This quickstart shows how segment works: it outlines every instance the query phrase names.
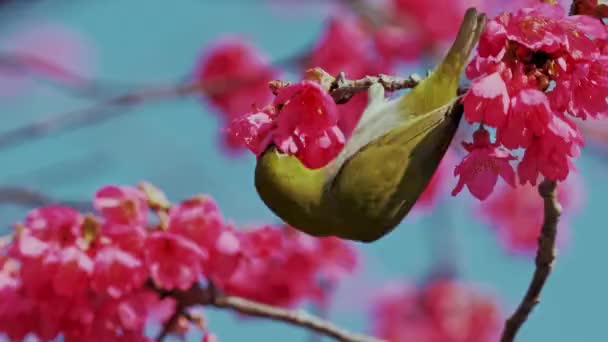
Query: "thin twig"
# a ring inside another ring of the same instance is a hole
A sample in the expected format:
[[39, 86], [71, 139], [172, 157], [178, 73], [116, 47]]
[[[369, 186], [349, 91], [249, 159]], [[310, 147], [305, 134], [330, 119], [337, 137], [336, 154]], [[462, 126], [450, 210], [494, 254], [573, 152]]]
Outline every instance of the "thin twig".
[[93, 79], [80, 74], [53, 61], [42, 57], [30, 54], [9, 52], [0, 52], [0, 74], [18, 75], [29, 76], [38, 80], [44, 81], [57, 88], [68, 92], [72, 95], [80, 97], [97, 99], [113, 95], [126, 90], [143, 86], [121, 81], [116, 81]]
[[163, 341], [169, 334], [173, 328], [175, 324], [179, 321], [180, 316], [181, 316], [183, 311], [183, 307], [182, 307], [178, 304], [175, 310], [175, 311], [163, 325], [161, 329], [156, 338], [156, 341], [159, 342]]
[[344, 342], [383, 342], [373, 337], [364, 335], [356, 334], [341, 328], [328, 321], [327, 321], [303, 311], [285, 309], [234, 296], [230, 296], [219, 293], [212, 285], [204, 288], [197, 284], [186, 291], [164, 291], [155, 287], [150, 281], [147, 285], [154, 289], [164, 297], [168, 296], [173, 298], [184, 308], [197, 305], [211, 306], [217, 308], [229, 310], [250, 316], [264, 318], [284, 322], [307, 329]]
[[551, 272], [556, 255], [555, 246], [557, 231], [557, 227], [562, 208], [557, 199], [557, 183], [551, 180], [545, 179], [538, 186], [539, 193], [544, 201], [544, 220], [540, 236], [538, 240], [538, 249], [535, 261], [536, 267], [532, 279], [524, 297], [516, 310], [506, 322], [501, 338], [501, 342], [513, 342], [518, 331], [525, 322], [535, 306], [540, 302], [540, 298], [541, 292]]
[[[116, 80], [94, 79], [76, 72], [53, 61], [40, 56], [20, 52], [18, 53], [8, 51], [4, 52], [0, 51], [0, 74], [7, 73], [10, 75], [27, 75], [46, 82], [75, 96], [96, 99], [108, 98], [110, 96], [116, 96], [130, 89], [141, 89], [146, 87], [146, 85]], [[309, 58], [307, 54], [301, 53], [275, 60], [272, 64], [278, 67], [289, 68], [304, 65]], [[184, 83], [196, 83], [192, 80], [192, 76], [189, 74], [179, 79], [183, 79]]]
[[0, 205], [5, 204], [10, 204], [28, 208], [33, 208], [55, 204], [65, 205], [81, 211], [89, 211], [93, 208], [88, 202], [80, 201], [66, 201], [58, 200], [41, 192], [22, 187], [14, 186], [7, 186], [1, 187], [0, 185]]
[[340, 341], [351, 342], [364, 342], [381, 341], [373, 337], [356, 334], [338, 327], [334, 324], [312, 315], [303, 311], [298, 311], [283, 309], [237, 297], [229, 296], [220, 296], [211, 304], [215, 307], [229, 309], [243, 314], [285, 322], [315, 331]]
[[[544, 201], [544, 221], [538, 241], [538, 248], [535, 261], [536, 267], [529, 286], [524, 297], [516, 310], [506, 322], [501, 338], [501, 342], [510, 342], [514, 340], [518, 331], [526, 321], [533, 309], [540, 301], [541, 292], [551, 272], [556, 256], [555, 244], [557, 233], [557, 227], [562, 209], [557, 199], [557, 185], [556, 181], [545, 179], [538, 186], [539, 193]], [[570, 15], [594, 15], [593, 12], [597, 6], [597, 0], [591, 1], [585, 1], [573, 0], [570, 10]]]
[[[261, 75], [254, 77], [235, 79], [230, 79], [206, 84], [185, 82], [175, 85], [151, 87], [117, 96], [84, 109], [54, 115], [9, 131], [0, 135], [0, 150], [69, 130], [88, 126], [118, 117], [125, 114], [127, 110], [148, 102], [174, 99], [199, 93], [210, 95], [221, 93], [245, 86], [259, 81], [260, 77], [266, 77]], [[415, 75], [405, 78], [384, 75], [374, 76], [367, 76], [358, 80], [347, 80], [342, 76], [334, 78], [319, 68], [314, 68], [318, 72], [323, 72], [327, 77], [331, 77], [331, 94], [337, 103], [346, 103], [354, 94], [367, 90], [373, 83], [380, 83], [389, 91], [414, 87], [419, 82], [419, 78]], [[288, 85], [289, 83], [274, 80], [271, 84], [272, 89]]]
[[[178, 85], [154, 87], [128, 93], [118, 96], [109, 99], [82, 110], [73, 111], [51, 116], [4, 133], [0, 135], [0, 150], [26, 142], [47, 136], [54, 133], [58, 133], [73, 128], [77, 128], [87, 126], [120, 116], [125, 113], [125, 109], [133, 108], [136, 105], [155, 100], [157, 101], [161, 100], [172, 99], [195, 93], [201, 86], [197, 84], [178, 84]], [[111, 111], [119, 108], [123, 109], [122, 111]]]
[[[404, 89], [413, 88], [420, 82], [421, 78], [415, 74], [405, 77], [391, 76], [382, 74], [377, 76], [366, 76], [362, 78], [354, 80], [346, 79], [345, 73], [341, 73], [335, 78], [320, 68], [313, 68], [306, 73], [317, 81], [326, 88], [336, 103], [341, 104], [348, 102], [355, 94], [368, 90], [373, 85], [378, 83], [382, 85], [386, 91], [394, 91]], [[275, 95], [281, 88], [291, 85], [293, 83], [281, 81], [272, 81], [269, 86]]]

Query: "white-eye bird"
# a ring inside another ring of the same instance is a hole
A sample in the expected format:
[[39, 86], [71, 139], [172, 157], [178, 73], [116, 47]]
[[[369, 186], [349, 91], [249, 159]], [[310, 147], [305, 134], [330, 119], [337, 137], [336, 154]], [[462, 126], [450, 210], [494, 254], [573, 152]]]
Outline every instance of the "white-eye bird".
[[282, 154], [272, 145], [258, 158], [255, 173], [255, 186], [262, 200], [276, 215], [295, 228], [315, 236], [336, 236], [346, 239], [367, 242], [375, 241], [394, 229], [405, 217], [428, 184], [452, 139], [462, 116], [462, 110], [452, 110], [458, 103], [457, 93], [461, 74], [485, 24], [485, 16], [471, 7], [466, 12], [456, 38], [444, 59], [429, 76], [410, 91], [395, 99], [386, 100], [382, 85], [376, 84], [369, 88], [369, 102], [345, 147], [331, 163], [321, 169], [307, 169], [296, 157]]

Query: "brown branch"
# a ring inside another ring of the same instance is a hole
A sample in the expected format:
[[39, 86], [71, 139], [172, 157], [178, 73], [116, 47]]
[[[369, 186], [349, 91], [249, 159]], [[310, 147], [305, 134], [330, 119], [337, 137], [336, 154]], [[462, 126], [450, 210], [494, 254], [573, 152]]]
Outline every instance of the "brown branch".
[[[562, 210], [561, 206], [557, 199], [557, 182], [545, 178], [538, 186], [538, 191], [544, 201], [544, 221], [538, 241], [538, 248], [535, 262], [536, 268], [528, 288], [524, 297], [516, 310], [506, 322], [501, 338], [501, 342], [509, 342], [514, 341], [516, 334], [525, 322], [534, 308], [540, 301], [541, 292], [551, 272], [556, 256], [556, 250], [555, 246], [557, 233], [557, 227]], [[573, 0], [570, 9], [569, 15], [578, 15], [580, 14], [593, 16], [597, 6], [597, 0], [589, 1]]]
[[[132, 109], [136, 106], [155, 101], [170, 100], [199, 93], [209, 95], [219, 94], [257, 82], [267, 75], [227, 79], [206, 83], [199, 83], [192, 81], [187, 77], [183, 80], [174, 84], [157, 86], [135, 86], [138, 89], [125, 92], [123, 89], [128, 86], [131, 90], [134, 86], [121, 83], [88, 79], [40, 57], [25, 55], [13, 55], [4, 53], [0, 55], [0, 67], [8, 68], [15, 72], [28, 73], [45, 76], [41, 70], [52, 70], [57, 73], [79, 81], [74, 84], [55, 84], [76, 95], [97, 98], [106, 97], [106, 99], [91, 106], [78, 110], [60, 113], [0, 134], [0, 150], [51, 135], [73, 129], [94, 125], [126, 114], [128, 109]], [[285, 67], [291, 67], [305, 64], [309, 56], [302, 53], [274, 61], [273, 65]]]
[[17, 186], [5, 186], [0, 188], [0, 205], [5, 204], [10, 204], [28, 208], [33, 208], [55, 204], [59, 204], [68, 206], [81, 211], [89, 211], [93, 208], [88, 202], [80, 201], [60, 201], [41, 192]]
[[246, 315], [266, 318], [285, 322], [315, 331], [340, 341], [349, 342], [366, 342], [381, 341], [373, 337], [355, 334], [338, 327], [332, 323], [302, 311], [296, 311], [279, 308], [237, 297], [229, 296], [219, 296], [211, 305], [218, 308], [226, 308]]
[[287, 323], [307, 329], [344, 342], [383, 342], [373, 337], [353, 333], [337, 326], [332, 323], [303, 311], [298, 311], [280, 308], [261, 303], [238, 297], [225, 295], [220, 293], [211, 285], [208, 287], [204, 288], [197, 284], [186, 291], [164, 291], [155, 287], [150, 281], [148, 285], [160, 293], [162, 297], [173, 297], [177, 302], [178, 307], [187, 308], [191, 306], [200, 305], [209, 306], [217, 308], [229, 310], [250, 316], [269, 319]]
[[115, 109], [129, 109], [137, 105], [156, 100], [156, 101], [176, 98], [188, 95], [196, 92], [201, 86], [197, 84], [178, 84], [178, 85], [154, 87], [128, 93], [114, 97], [84, 109], [63, 113], [45, 118], [7, 132], [0, 135], [0, 150], [32, 140], [44, 137], [54, 133], [58, 133], [73, 128], [83, 127], [97, 123], [123, 115], [126, 111], [118, 111]]
[[[336, 103], [341, 104], [348, 102], [352, 97], [358, 93], [363, 92], [370, 88], [374, 84], [380, 83], [387, 91], [394, 91], [404, 89], [413, 88], [419, 83], [421, 79], [418, 75], [414, 74], [408, 77], [403, 77], [391, 76], [382, 74], [377, 76], [366, 76], [360, 79], [354, 80], [346, 79], [345, 74], [341, 73], [335, 78], [320, 68], [314, 68], [307, 71], [307, 78], [317, 81], [326, 88]], [[271, 81], [270, 86], [273, 93], [277, 95], [278, 89], [291, 85], [291, 82], [277, 81]]]
[[183, 314], [184, 308], [178, 303], [176, 307], [175, 311], [163, 325], [159, 333], [156, 338], [157, 339], [155, 340], [159, 342], [164, 340], [171, 332], [171, 331], [178, 322], [180, 318]]
[[[211, 95], [221, 93], [259, 81], [259, 76], [247, 78], [237, 79], [230, 79], [206, 84], [183, 82], [175, 85], [151, 87], [126, 93], [109, 99], [84, 109], [54, 115], [9, 131], [0, 135], [0, 150], [69, 130], [89, 126], [124, 115], [127, 110], [143, 104], [155, 101], [169, 100], [200, 93]], [[405, 78], [384, 75], [376, 76], [368, 76], [358, 80], [346, 80], [343, 74], [334, 78], [318, 67], [310, 72], [322, 72], [323, 82], [329, 82], [330, 92], [337, 103], [346, 103], [354, 94], [364, 91], [375, 83], [380, 83], [389, 91], [414, 87], [419, 82], [419, 78], [415, 75]], [[276, 92], [278, 88], [290, 84], [286, 82], [274, 81], [270, 84], [272, 90]]]
[[570, 15], [586, 15], [598, 18], [600, 20], [608, 14], [608, 5], [604, 4], [600, 4], [598, 0], [573, 0], [570, 9]]
[[[143, 85], [130, 84], [120, 81], [115, 81], [92, 79], [79, 74], [70, 69], [60, 65], [52, 61], [39, 56], [29, 54], [8, 52], [0, 52], [0, 74], [5, 73], [28, 76], [44, 81], [57, 88], [68, 92], [72, 95], [80, 97], [97, 99], [138, 87]], [[65, 79], [65, 81], [57, 80], [60, 78]]]
[[[43, 57], [30, 54], [7, 52], [0, 52], [0, 73], [9, 73], [19, 75], [28, 75], [44, 81], [50, 81], [52, 85], [69, 93], [75, 96], [97, 99], [106, 98], [119, 95], [130, 89], [141, 89], [146, 87], [145, 85], [115, 80], [95, 79], [79, 74], [73, 70], [69, 69]], [[273, 61], [273, 65], [287, 68], [304, 65], [309, 58], [307, 54], [301, 53]], [[192, 77], [188, 75], [182, 78], [186, 83]], [[59, 81], [58, 78], [63, 78], [70, 81]]]
[[513, 341], [518, 331], [525, 322], [535, 306], [540, 302], [540, 298], [541, 292], [551, 272], [556, 255], [555, 246], [557, 231], [557, 227], [562, 208], [557, 199], [557, 182], [546, 179], [539, 184], [538, 189], [539, 193], [544, 201], [544, 220], [538, 242], [538, 249], [535, 261], [536, 267], [532, 279], [524, 297], [516, 310], [506, 322], [501, 338], [501, 342], [508, 342]]

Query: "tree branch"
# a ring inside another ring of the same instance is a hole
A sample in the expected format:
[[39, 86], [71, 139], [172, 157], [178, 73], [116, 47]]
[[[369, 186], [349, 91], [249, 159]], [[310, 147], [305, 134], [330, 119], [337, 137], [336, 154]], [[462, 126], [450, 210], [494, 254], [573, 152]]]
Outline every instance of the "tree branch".
[[183, 308], [178, 304], [176, 307], [175, 311], [163, 325], [156, 339], [157, 342], [163, 341], [170, 333], [173, 328], [178, 322], [180, 317], [183, 313]]
[[[533, 309], [540, 301], [541, 292], [551, 272], [556, 256], [555, 246], [557, 233], [557, 227], [562, 210], [557, 198], [557, 182], [545, 178], [538, 186], [538, 191], [544, 201], [544, 221], [538, 241], [538, 249], [535, 261], [536, 267], [529, 286], [524, 297], [516, 310], [506, 322], [501, 338], [501, 342], [509, 342], [513, 341], [518, 331], [526, 321]], [[598, 16], [603, 9], [598, 7], [598, 1], [573, 0], [569, 11], [569, 15], [583, 15]]]
[[[0, 134], [0, 150], [69, 130], [88, 126], [124, 115], [127, 110], [139, 105], [154, 101], [170, 100], [199, 93], [211, 95], [229, 91], [237, 87], [243, 87], [260, 80], [258, 76], [249, 78], [231, 79], [205, 84], [184, 82], [173, 85], [151, 87], [130, 92], [111, 98], [84, 109], [58, 114]], [[330, 83], [329, 91], [337, 103], [346, 103], [354, 94], [367, 90], [373, 83], [380, 83], [389, 91], [414, 87], [419, 81], [419, 77], [415, 75], [405, 78], [384, 75], [376, 76], [367, 76], [358, 80], [347, 80], [342, 73], [334, 78], [318, 67], [311, 72], [321, 72], [326, 79], [322, 81]], [[279, 88], [290, 83], [279, 81], [272, 81], [270, 87], [275, 92]]]
[[[179, 85], [152, 87], [137, 91], [129, 92], [109, 99], [84, 109], [54, 115], [12, 130], [0, 135], [0, 150], [32, 140], [44, 137], [54, 133], [58, 133], [73, 128], [83, 127], [117, 117], [125, 113], [124, 109], [129, 109], [137, 105], [154, 100], [161, 100], [172, 99], [188, 95], [196, 92], [203, 86], [196, 84], [177, 84]], [[117, 111], [120, 107], [124, 111]]]
[[545, 179], [538, 186], [539, 193], [544, 201], [544, 220], [540, 236], [538, 240], [538, 249], [535, 261], [536, 267], [531, 281], [527, 291], [524, 297], [516, 310], [506, 322], [501, 338], [501, 342], [509, 342], [513, 341], [518, 331], [525, 322], [535, 306], [540, 302], [540, 298], [541, 292], [551, 272], [556, 255], [555, 246], [557, 231], [557, 226], [562, 209], [557, 199], [557, 183], [551, 180]]
[[88, 202], [80, 201], [61, 201], [51, 197], [41, 192], [17, 186], [0, 186], [0, 205], [6, 204], [10, 204], [28, 208], [33, 208], [55, 204], [65, 205], [81, 211], [89, 211], [93, 208]]
[[197, 305], [211, 306], [216, 308], [229, 310], [250, 316], [270, 319], [287, 323], [307, 329], [344, 342], [383, 342], [373, 337], [364, 335], [356, 334], [341, 328], [328, 321], [327, 321], [303, 311], [298, 311], [280, 308], [261, 303], [238, 297], [221, 294], [211, 285], [205, 288], [201, 287], [198, 283], [186, 291], [164, 291], [155, 287], [151, 281], [147, 284], [164, 297], [168, 296], [174, 298], [177, 302], [177, 307], [186, 308]]
[[75, 96], [87, 98], [97, 99], [117, 94], [126, 90], [142, 86], [119, 81], [115, 81], [92, 79], [79, 74], [50, 60], [34, 55], [21, 53], [5, 52], [0, 52], [0, 74], [5, 73], [27, 76], [46, 82], [50, 82], [50, 85], [65, 91]]
[[[391, 76], [382, 74], [377, 76], [366, 76], [360, 79], [354, 80], [348, 80], [343, 72], [339, 73], [337, 77], [334, 77], [320, 68], [314, 68], [307, 71], [307, 77], [318, 81], [329, 93], [337, 104], [343, 104], [349, 101], [355, 95], [361, 92], [367, 91], [372, 85], [378, 83], [382, 85], [386, 91], [393, 91], [415, 87], [421, 80], [420, 76], [413, 74], [408, 77], [403, 77]], [[292, 83], [278, 80], [270, 82], [271, 91], [276, 95], [279, 89], [291, 85]]]

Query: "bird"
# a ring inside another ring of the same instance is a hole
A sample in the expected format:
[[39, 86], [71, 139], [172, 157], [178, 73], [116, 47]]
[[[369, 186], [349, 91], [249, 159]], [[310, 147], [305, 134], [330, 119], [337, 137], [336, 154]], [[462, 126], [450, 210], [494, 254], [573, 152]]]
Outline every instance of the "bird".
[[462, 117], [463, 112], [458, 93], [461, 75], [485, 25], [486, 17], [474, 8], [469, 8], [465, 13], [456, 37], [444, 58], [429, 75], [409, 91], [393, 99], [387, 99], [382, 84], [374, 84], [368, 90], [368, 103], [351, 135], [338, 155], [326, 166], [315, 169], [306, 168], [295, 156], [281, 154], [272, 143], [261, 153], [256, 162], [254, 180], [256, 191], [267, 207], [283, 221], [296, 229], [316, 237], [334, 236], [342, 239], [368, 243], [376, 241], [394, 230], [408, 214], [432, 177], [454, 136]]

